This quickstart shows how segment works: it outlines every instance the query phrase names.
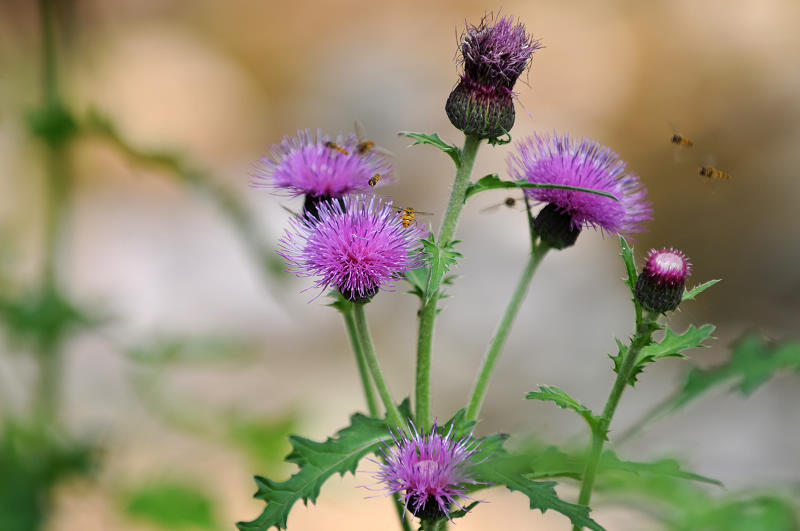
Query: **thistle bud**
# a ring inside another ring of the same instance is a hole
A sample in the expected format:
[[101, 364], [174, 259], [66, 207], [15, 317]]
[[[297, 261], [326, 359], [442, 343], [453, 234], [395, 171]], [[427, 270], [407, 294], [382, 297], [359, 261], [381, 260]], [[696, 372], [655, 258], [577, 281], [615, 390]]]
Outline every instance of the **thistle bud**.
[[463, 64], [464, 71], [458, 84], [448, 98], [445, 110], [452, 124], [466, 134], [489, 139], [500, 137], [512, 129], [515, 119], [513, 100], [513, 87], [522, 72], [529, 66], [532, 53], [542, 45], [527, 34], [524, 26], [509, 17], [501, 17], [493, 22], [485, 15], [478, 27], [468, 24], [461, 39], [459, 62]]
[[682, 300], [686, 278], [689, 276], [691, 265], [685, 255], [679, 250], [664, 248], [660, 250], [651, 250], [641, 273], [638, 277], [635, 287], [635, 295], [638, 302], [648, 311], [662, 313], [676, 309]]

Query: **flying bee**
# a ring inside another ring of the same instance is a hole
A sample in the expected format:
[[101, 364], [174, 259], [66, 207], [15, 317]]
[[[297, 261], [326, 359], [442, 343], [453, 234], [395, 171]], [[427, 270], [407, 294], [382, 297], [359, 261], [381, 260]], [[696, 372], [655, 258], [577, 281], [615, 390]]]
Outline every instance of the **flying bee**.
[[710, 179], [728, 180], [732, 177], [727, 173], [723, 172], [713, 167], [709, 166], [701, 166], [698, 171], [699, 175], [707, 177]]
[[404, 228], [408, 228], [412, 223], [416, 224], [416, 216], [421, 215], [434, 215], [431, 213], [418, 211], [411, 207], [394, 207], [400, 214], [401, 219], [401, 223]]
[[670, 141], [674, 144], [681, 146], [691, 147], [695, 144], [693, 141], [675, 132], [671, 137]]
[[332, 141], [327, 141], [324, 145], [328, 148], [337, 151], [342, 154], [345, 155], [349, 155], [348, 151], [336, 143]]
[[507, 197], [503, 202], [492, 205], [489, 206], [480, 210], [481, 213], [486, 213], [497, 210], [499, 207], [504, 206], [510, 209], [515, 207], [519, 201], [521, 200], [513, 197]]
[[390, 152], [375, 145], [374, 141], [367, 139], [363, 124], [358, 119], [354, 123], [354, 129], [358, 143], [356, 146], [356, 151], [361, 155], [365, 155], [373, 150], [387, 156], [394, 156]]
[[377, 173], [371, 177], [368, 181], [369, 186], [373, 187], [377, 185], [381, 178], [381, 174]]

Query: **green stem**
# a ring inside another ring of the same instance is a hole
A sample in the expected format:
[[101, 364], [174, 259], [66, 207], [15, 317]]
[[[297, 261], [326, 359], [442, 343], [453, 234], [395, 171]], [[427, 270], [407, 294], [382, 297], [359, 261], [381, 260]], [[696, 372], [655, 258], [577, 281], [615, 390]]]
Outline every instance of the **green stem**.
[[469, 401], [466, 413], [466, 420], [476, 420], [485, 397], [489, 381], [498, 358], [508, 336], [513, 322], [528, 291], [533, 276], [539, 264], [549, 249], [546, 244], [542, 243], [530, 253], [529, 259], [487, 351]]
[[394, 425], [401, 428], [404, 426], [404, 422], [396, 405], [393, 400], [379, 364], [367, 323], [363, 303], [353, 303], [353, 315], [357, 333], [361, 343], [362, 351], [376, 387], [387, 411], [387, 417]]
[[406, 510], [404, 505], [400, 500], [393, 496], [392, 497], [393, 504], [397, 512], [398, 518], [403, 531], [411, 531], [410, 516], [406, 514]]
[[[418, 334], [415, 399], [416, 407], [416, 420], [425, 431], [431, 428], [430, 387], [431, 359], [434, 326], [439, 296], [439, 288], [444, 272], [440, 267], [435, 271], [431, 270], [426, 294], [426, 298], [420, 311]], [[449, 200], [436, 243], [439, 249], [444, 249], [450, 242], [455, 232], [459, 216], [464, 204], [476, 155], [481, 139], [467, 134], [461, 154]]]
[[[592, 491], [604, 444], [612, 419], [635, 365], [637, 359], [641, 350], [650, 343], [657, 315], [649, 314], [638, 324], [636, 332], [626, 353], [610, 393], [597, 427], [593, 430], [591, 447], [584, 471], [578, 502], [579, 504], [588, 506], [591, 498]], [[574, 526], [572, 531], [580, 531], [581, 526]]]
[[342, 310], [348, 334], [355, 357], [369, 413], [373, 417], [378, 417], [379, 410], [374, 391], [369, 375], [368, 369], [353, 315], [352, 303], [346, 302], [348, 306]]

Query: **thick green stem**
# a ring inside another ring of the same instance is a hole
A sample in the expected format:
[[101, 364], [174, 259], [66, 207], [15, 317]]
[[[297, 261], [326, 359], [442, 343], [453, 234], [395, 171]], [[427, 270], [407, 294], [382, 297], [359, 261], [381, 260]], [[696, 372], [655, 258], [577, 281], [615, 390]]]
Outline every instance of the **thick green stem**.
[[357, 333], [361, 343], [362, 351], [376, 387], [387, 411], [387, 417], [395, 426], [404, 427], [404, 422], [396, 405], [393, 400], [379, 364], [367, 323], [363, 303], [353, 303], [353, 315]]
[[466, 413], [466, 420], [476, 420], [485, 397], [489, 381], [498, 358], [508, 336], [513, 322], [528, 291], [533, 276], [539, 264], [549, 249], [546, 244], [542, 243], [530, 253], [528, 261], [487, 351], [469, 401]]
[[[439, 289], [444, 272], [440, 267], [436, 271], [432, 270], [428, 285], [426, 300], [420, 310], [418, 334], [415, 401], [416, 405], [416, 421], [426, 430], [431, 428], [430, 386], [431, 358], [434, 325], [439, 297]], [[481, 139], [467, 134], [464, 143], [449, 200], [436, 243], [439, 249], [444, 249], [450, 242], [454, 235], [460, 213], [463, 207], [476, 155]]]
[[[597, 428], [593, 430], [591, 446], [584, 471], [578, 502], [579, 504], [588, 506], [591, 498], [592, 491], [604, 444], [612, 419], [630, 377], [635, 364], [641, 350], [650, 343], [657, 315], [647, 314], [637, 326], [637, 330], [626, 353], [605, 406]], [[580, 531], [581, 526], [574, 526], [572, 531]]]
[[411, 531], [410, 516], [406, 514], [406, 510], [404, 504], [400, 500], [393, 496], [392, 497], [393, 504], [397, 512], [398, 517], [401, 527], [405, 531]]
[[370, 380], [368, 369], [353, 315], [352, 303], [346, 302], [349, 306], [342, 310], [348, 334], [355, 357], [369, 413], [373, 417], [377, 417], [379, 414], [378, 406], [371, 381]]

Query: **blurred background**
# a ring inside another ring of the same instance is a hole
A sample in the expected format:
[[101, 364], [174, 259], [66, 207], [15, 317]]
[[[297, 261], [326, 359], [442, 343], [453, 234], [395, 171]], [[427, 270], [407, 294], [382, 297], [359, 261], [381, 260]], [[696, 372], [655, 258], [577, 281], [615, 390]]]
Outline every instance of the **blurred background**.
[[[0, 5], [0, 283], [4, 341], [0, 353], [0, 412], [4, 419], [0, 463], [0, 530], [64, 530], [233, 529], [233, 521], [254, 519], [264, 505], [253, 498], [253, 473], [284, 479], [293, 469], [282, 465], [289, 430], [317, 440], [346, 425], [351, 412], [365, 407], [341, 317], [306, 291], [309, 283], [284, 274], [273, 248], [287, 221], [284, 206], [298, 209], [301, 203], [248, 187], [250, 178], [273, 143], [304, 128], [348, 134], [358, 118], [371, 138], [395, 154], [396, 182], [380, 192], [441, 219], [452, 176], [451, 161], [430, 147], [411, 148], [396, 131], [438, 131], [446, 141], [462, 144], [442, 109], [459, 73], [453, 59], [464, 20], [477, 23], [486, 10], [515, 15], [544, 46], [520, 84], [514, 138], [554, 130], [593, 138], [617, 151], [650, 190], [656, 218], [634, 244], [638, 260], [652, 246], [682, 248], [695, 264], [691, 284], [719, 277], [724, 281], [669, 318], [675, 330], [710, 321], [718, 325], [712, 348], [692, 352], [692, 363], [706, 368], [726, 361], [731, 343], [749, 330], [777, 342], [798, 337], [800, 252], [797, 210], [800, 130], [799, 3], [793, 0], [690, 1], [397, 2], [98, 0], [3, 1]], [[615, 238], [587, 230], [573, 249], [549, 255], [537, 274], [490, 386], [478, 431], [524, 433], [555, 444], [582, 440], [582, 421], [548, 404], [522, 400], [539, 383], [555, 384], [599, 411], [613, 380], [607, 353], [631, 333], [631, 309]], [[800, 480], [800, 388], [797, 374], [781, 373], [746, 399], [720, 389], [627, 442], [618, 450], [634, 458], [681, 457], [693, 471], [722, 480], [730, 491], [797, 487]], [[525, 262], [529, 242], [524, 212], [505, 208], [480, 212], [506, 198], [501, 192], [480, 194], [466, 206], [458, 234], [463, 241], [458, 280], [436, 325], [433, 412], [444, 419], [464, 405], [485, 348]], [[357, 475], [331, 479], [316, 506], [295, 507], [289, 529], [396, 529], [391, 504], [354, 487], [372, 482], [366, 460]], [[379, 354], [395, 396], [412, 395], [417, 300], [399, 290], [376, 298], [368, 312]], [[457, 529], [567, 529], [563, 516], [529, 512], [525, 498], [495, 489]], [[623, 400], [612, 428], [623, 431], [680, 385], [689, 363], [670, 359], [650, 368]], [[663, 529], [652, 517], [616, 503], [598, 504], [596, 518], [610, 530]], [[503, 171], [513, 144], [481, 150], [474, 175]], [[731, 174], [729, 181], [709, 181], [696, 173], [702, 163]], [[675, 131], [695, 141], [694, 149], [679, 149], [668, 142]]]

